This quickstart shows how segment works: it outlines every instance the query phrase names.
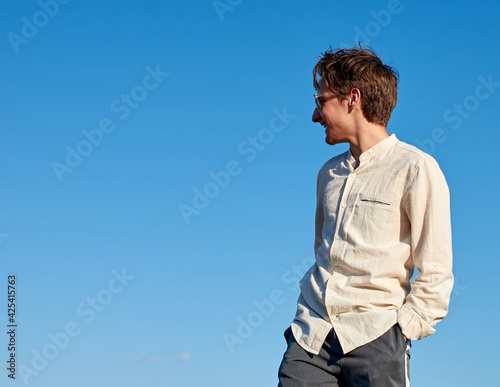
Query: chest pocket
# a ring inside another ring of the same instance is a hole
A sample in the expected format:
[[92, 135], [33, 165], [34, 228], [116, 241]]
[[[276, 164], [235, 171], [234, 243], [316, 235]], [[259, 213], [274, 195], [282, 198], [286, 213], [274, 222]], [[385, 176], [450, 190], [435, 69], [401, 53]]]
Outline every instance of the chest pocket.
[[360, 194], [355, 205], [355, 217], [354, 221], [360, 225], [364, 232], [366, 238], [371, 239], [370, 236], [380, 236], [393, 230], [391, 229], [399, 223], [394, 224], [397, 219], [395, 217], [397, 213], [397, 208], [396, 200], [389, 196], [385, 196], [365, 194]]
[[382, 197], [377, 195], [367, 195], [361, 194], [359, 198], [359, 200], [362, 205], [373, 206], [380, 206], [381, 208], [386, 207], [390, 207], [394, 204], [394, 199], [386, 197]]

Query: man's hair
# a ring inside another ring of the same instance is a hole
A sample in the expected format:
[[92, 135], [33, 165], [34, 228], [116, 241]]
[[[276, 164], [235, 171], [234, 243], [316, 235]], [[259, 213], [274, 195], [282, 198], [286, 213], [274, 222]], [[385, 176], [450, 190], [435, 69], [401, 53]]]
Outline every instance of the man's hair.
[[386, 127], [397, 102], [397, 87], [399, 76], [397, 70], [383, 63], [370, 46], [365, 48], [361, 46], [349, 49], [331, 49], [324, 52], [313, 70], [314, 80], [314, 87], [319, 90], [318, 77], [323, 78], [328, 88], [333, 92], [338, 93], [341, 101], [345, 100], [353, 88], [359, 89], [362, 96], [362, 104], [361, 109], [364, 116], [369, 122], [378, 124]]

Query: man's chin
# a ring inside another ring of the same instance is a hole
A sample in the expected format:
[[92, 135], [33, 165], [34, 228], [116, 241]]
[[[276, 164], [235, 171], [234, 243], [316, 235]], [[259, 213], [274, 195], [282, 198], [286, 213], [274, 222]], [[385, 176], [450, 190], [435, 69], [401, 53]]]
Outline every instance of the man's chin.
[[325, 142], [329, 145], [334, 145], [338, 143], [338, 142], [331, 138], [327, 136], [325, 139]]

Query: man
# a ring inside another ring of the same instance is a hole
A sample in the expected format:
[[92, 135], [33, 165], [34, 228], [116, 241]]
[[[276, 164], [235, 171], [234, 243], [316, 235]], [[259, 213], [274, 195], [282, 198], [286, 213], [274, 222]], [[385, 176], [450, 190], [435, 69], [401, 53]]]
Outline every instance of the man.
[[[300, 282], [301, 291], [295, 318], [285, 333], [288, 345], [279, 370], [279, 387], [328, 386], [409, 386], [408, 358], [411, 340], [419, 340], [435, 332], [433, 327], [446, 316], [453, 283], [449, 199], [448, 187], [436, 161], [430, 156], [388, 134], [386, 127], [397, 100], [398, 73], [382, 62], [372, 50], [360, 48], [326, 51], [314, 68], [314, 79], [316, 107], [311, 120], [324, 126], [327, 144], [350, 143], [350, 150], [331, 159], [319, 171], [317, 185], [316, 233], [314, 246], [316, 261]], [[419, 273], [410, 284], [415, 266]]]

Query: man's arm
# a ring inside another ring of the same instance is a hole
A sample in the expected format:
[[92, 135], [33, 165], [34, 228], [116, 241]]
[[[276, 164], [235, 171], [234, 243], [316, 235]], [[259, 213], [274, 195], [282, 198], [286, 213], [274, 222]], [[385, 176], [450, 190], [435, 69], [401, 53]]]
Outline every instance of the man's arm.
[[411, 285], [411, 290], [406, 298], [405, 302], [398, 312], [398, 322], [405, 337], [411, 340], [421, 339], [435, 332], [434, 326], [447, 315], [450, 296], [453, 287], [451, 230], [449, 192], [445, 179], [437, 163], [430, 156], [420, 162], [413, 170], [408, 180], [403, 201], [405, 209], [411, 224], [411, 253], [415, 266], [420, 272], [415, 278]]

